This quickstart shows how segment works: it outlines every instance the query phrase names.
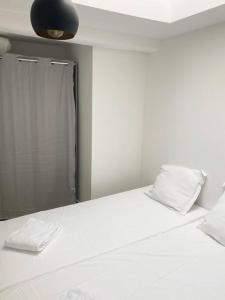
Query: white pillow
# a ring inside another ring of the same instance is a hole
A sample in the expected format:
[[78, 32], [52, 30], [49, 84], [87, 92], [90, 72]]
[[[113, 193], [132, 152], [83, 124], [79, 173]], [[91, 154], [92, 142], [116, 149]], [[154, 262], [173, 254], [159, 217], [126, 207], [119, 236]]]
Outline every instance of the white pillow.
[[208, 213], [204, 220], [204, 221], [199, 227], [203, 232], [212, 237], [224, 246], [225, 246], [225, 192], [224, 192], [220, 199], [218, 203], [212, 211]]
[[154, 185], [148, 192], [148, 196], [154, 200], [158, 201], [165, 205], [170, 207], [176, 210], [182, 214], [186, 214], [191, 208], [197, 199], [201, 191], [201, 189], [205, 181], [206, 175], [203, 171], [170, 165], [163, 165]]

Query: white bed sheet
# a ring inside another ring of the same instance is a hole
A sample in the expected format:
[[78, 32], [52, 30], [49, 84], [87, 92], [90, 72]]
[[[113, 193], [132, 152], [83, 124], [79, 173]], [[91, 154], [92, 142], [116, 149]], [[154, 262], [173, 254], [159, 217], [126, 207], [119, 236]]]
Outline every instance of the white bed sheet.
[[190, 300], [225, 300], [225, 294], [224, 282], [225, 274], [225, 248], [201, 232], [197, 227], [197, 222], [148, 239], [112, 252], [81, 263], [76, 264], [29, 281], [7, 290], [0, 294], [0, 300], [60, 300], [60, 296], [68, 289], [79, 289], [97, 296], [97, 299], [108, 300]]
[[0, 223], [0, 291], [19, 283], [30, 279], [88, 259], [124, 246], [147, 237], [151, 237], [191, 222], [203, 216], [207, 212], [199, 207], [195, 207], [188, 215], [183, 216], [165, 207], [159, 203], [148, 198], [143, 192], [149, 189], [147, 187], [79, 204], [34, 214], [32, 216], [50, 222], [58, 222], [63, 226], [63, 230], [61, 234], [43, 253], [38, 254], [30, 254], [3, 248], [4, 242], [11, 232], [15, 230], [25, 222], [31, 216], [27, 216]]

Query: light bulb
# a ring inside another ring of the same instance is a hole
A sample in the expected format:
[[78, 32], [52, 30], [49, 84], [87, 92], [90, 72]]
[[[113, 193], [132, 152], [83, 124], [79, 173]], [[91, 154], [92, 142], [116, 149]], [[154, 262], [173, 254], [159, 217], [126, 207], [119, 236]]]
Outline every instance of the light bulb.
[[54, 30], [50, 29], [48, 30], [47, 31], [48, 35], [52, 38], [54, 39], [58, 39], [62, 37], [64, 35], [64, 31], [60, 30]]

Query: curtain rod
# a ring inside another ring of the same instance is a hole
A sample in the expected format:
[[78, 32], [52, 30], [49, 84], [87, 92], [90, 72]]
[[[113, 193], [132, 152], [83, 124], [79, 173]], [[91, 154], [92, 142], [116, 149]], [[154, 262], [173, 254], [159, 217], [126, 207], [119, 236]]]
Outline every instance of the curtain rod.
[[[18, 57], [18, 61], [22, 61], [31, 62], [38, 63], [39, 60], [38, 59], [26, 58]], [[62, 65], [66, 65], [70, 64], [68, 62], [58, 61], [53, 60], [52, 59], [51, 64], [55, 65], [53, 64]], [[3, 56], [0, 56], [0, 59], [3, 59]]]

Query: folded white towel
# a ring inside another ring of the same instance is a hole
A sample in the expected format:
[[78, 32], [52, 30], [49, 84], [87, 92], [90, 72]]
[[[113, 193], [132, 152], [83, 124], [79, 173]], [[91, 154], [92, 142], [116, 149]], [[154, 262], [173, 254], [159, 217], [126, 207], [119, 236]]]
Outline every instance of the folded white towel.
[[10, 248], [29, 251], [36, 252], [40, 252], [45, 249], [61, 230], [61, 226], [54, 224], [48, 223], [41, 220], [33, 219], [35, 218], [30, 218], [21, 228], [11, 234], [5, 242], [5, 246]]
[[95, 297], [90, 295], [89, 295], [86, 293], [82, 291], [78, 290], [70, 290], [66, 292], [60, 299], [61, 300], [100, 300]]

